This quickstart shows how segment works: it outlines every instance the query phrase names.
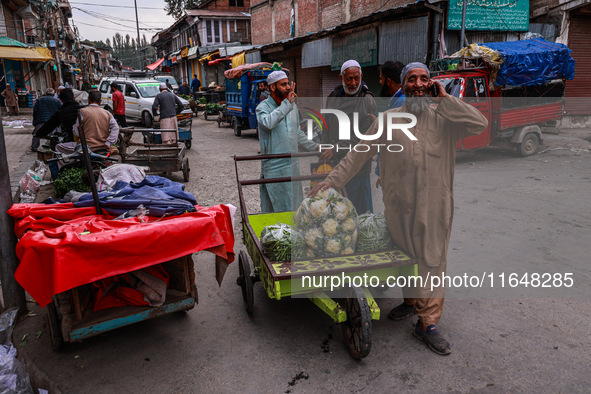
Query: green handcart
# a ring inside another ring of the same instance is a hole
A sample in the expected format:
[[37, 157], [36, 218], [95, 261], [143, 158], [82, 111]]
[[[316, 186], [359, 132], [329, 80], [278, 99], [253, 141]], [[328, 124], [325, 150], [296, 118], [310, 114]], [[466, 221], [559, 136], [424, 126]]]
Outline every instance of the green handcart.
[[242, 221], [243, 241], [248, 253], [239, 251], [239, 275], [236, 283], [241, 287], [245, 308], [249, 315], [253, 315], [253, 286], [257, 281], [261, 282], [269, 298], [279, 300], [286, 297], [294, 296], [307, 297], [337, 323], [341, 324], [345, 345], [353, 358], [358, 359], [366, 357], [371, 352], [371, 332], [372, 320], [380, 320], [380, 308], [368, 288], [352, 286], [344, 290], [346, 295], [342, 298], [333, 298], [328, 294], [329, 284], [321, 285], [327, 277], [333, 275], [352, 278], [361, 277], [365, 275], [379, 278], [379, 285], [375, 288], [384, 289], [387, 278], [402, 276], [418, 276], [418, 269], [415, 261], [398, 248], [377, 253], [356, 253], [352, 255], [281, 262], [271, 261], [265, 253], [260, 241], [261, 232], [266, 226], [278, 223], [291, 224], [295, 212], [285, 212], [254, 214], [249, 215], [243, 192], [243, 186], [270, 183], [308, 181], [321, 179], [327, 175], [311, 175], [294, 177], [240, 180], [237, 162], [279, 158], [296, 158], [317, 155], [317, 153], [244, 156], [234, 156]]

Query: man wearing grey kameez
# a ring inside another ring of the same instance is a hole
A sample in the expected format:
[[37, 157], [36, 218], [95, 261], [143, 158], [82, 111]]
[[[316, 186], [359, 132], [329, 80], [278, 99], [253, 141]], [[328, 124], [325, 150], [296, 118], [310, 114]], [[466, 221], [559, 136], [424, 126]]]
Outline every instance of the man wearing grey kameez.
[[[408, 130], [418, 139], [412, 142], [400, 129], [393, 132], [390, 141], [385, 131], [378, 140], [359, 142], [373, 147], [367, 152], [350, 152], [332, 172], [325, 181], [320, 183], [310, 194], [315, 194], [318, 190], [330, 187], [340, 188], [372, 157], [377, 153], [377, 144], [383, 144], [379, 161], [386, 221], [395, 243], [417, 260], [419, 275], [423, 278], [439, 275], [446, 271], [447, 255], [453, 216], [453, 184], [456, 150], [456, 144], [460, 138], [481, 133], [487, 127], [488, 121], [477, 109], [446, 93], [441, 84], [430, 79], [428, 68], [423, 63], [411, 63], [404, 68], [401, 74], [406, 101], [403, 107], [390, 110], [383, 115], [385, 125], [388, 112], [401, 112], [414, 114], [418, 120], [416, 126]], [[401, 320], [417, 313], [419, 318], [414, 331], [415, 336], [426, 343], [436, 353], [446, 355], [451, 353], [451, 346], [436, 328], [442, 314], [445, 290], [443, 286], [431, 290], [428, 283], [421, 288], [416, 289], [404, 288], [404, 303], [390, 311], [389, 317], [394, 320]], [[438, 89], [437, 96], [432, 98], [439, 106], [435, 109], [430, 106], [427, 96], [434, 84]], [[400, 143], [404, 150], [397, 152], [388, 152], [383, 146]], [[374, 135], [378, 129], [378, 121], [365, 134]]]

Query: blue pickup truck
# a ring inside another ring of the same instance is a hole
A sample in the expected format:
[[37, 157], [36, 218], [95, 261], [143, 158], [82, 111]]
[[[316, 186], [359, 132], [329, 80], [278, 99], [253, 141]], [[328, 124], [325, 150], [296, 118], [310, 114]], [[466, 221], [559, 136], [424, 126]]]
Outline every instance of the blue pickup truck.
[[226, 109], [227, 117], [231, 124], [236, 136], [240, 136], [242, 130], [257, 129], [256, 108], [260, 101], [260, 93], [258, 87], [260, 82], [266, 82], [267, 76], [274, 70], [268, 69], [246, 70], [240, 78], [226, 79], [225, 83]]

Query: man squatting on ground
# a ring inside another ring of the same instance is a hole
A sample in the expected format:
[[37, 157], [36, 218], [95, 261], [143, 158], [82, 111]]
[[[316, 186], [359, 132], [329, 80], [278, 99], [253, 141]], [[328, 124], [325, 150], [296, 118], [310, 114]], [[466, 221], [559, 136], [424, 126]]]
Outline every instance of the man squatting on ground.
[[[290, 83], [285, 71], [274, 71], [268, 75], [267, 82], [270, 92], [270, 96], [259, 104], [256, 109], [259, 132], [260, 151], [262, 155], [298, 152], [298, 145], [309, 151], [319, 151], [319, 144], [307, 139], [306, 134], [299, 128], [300, 122], [296, 102], [295, 82]], [[299, 183], [283, 182], [264, 184], [260, 185], [261, 210], [263, 213], [287, 211], [292, 210], [292, 203], [299, 205], [304, 197]], [[290, 158], [283, 159], [264, 159], [261, 163], [261, 179], [284, 177], [290, 177], [299, 175], [299, 167], [297, 161]], [[333, 156], [331, 151], [326, 151], [320, 157], [322, 161], [328, 159]]]
[[[457, 140], [461, 138], [481, 133], [487, 126], [488, 121], [477, 109], [448, 94], [439, 82], [431, 80], [428, 67], [421, 63], [410, 63], [402, 71], [401, 78], [406, 99], [403, 107], [390, 110], [383, 114], [385, 126], [387, 114], [394, 111], [414, 114], [418, 120], [416, 126], [409, 129], [418, 141], [411, 141], [401, 130], [393, 131], [391, 141], [387, 140], [387, 133], [383, 132], [378, 142], [382, 144], [400, 144], [404, 149], [399, 152], [391, 152], [382, 148], [379, 161], [381, 173], [386, 222], [395, 243], [417, 260], [419, 273], [422, 278], [439, 275], [446, 271], [447, 253], [453, 218], [453, 182]], [[414, 335], [428, 345], [430, 349], [441, 355], [451, 354], [451, 346], [436, 328], [442, 314], [445, 290], [443, 285], [431, 290], [427, 282], [419, 289], [403, 288], [404, 303], [394, 308], [388, 316], [394, 320], [399, 320], [418, 314]], [[366, 152], [351, 151], [330, 174], [325, 180], [309, 193], [314, 196], [318, 191], [330, 187], [341, 189], [361, 167], [377, 153], [376, 141], [360, 141], [372, 148]], [[432, 100], [438, 104], [436, 110], [429, 105], [428, 90], [435, 84], [439, 92]], [[365, 135], [376, 134], [379, 122], [375, 122]]]

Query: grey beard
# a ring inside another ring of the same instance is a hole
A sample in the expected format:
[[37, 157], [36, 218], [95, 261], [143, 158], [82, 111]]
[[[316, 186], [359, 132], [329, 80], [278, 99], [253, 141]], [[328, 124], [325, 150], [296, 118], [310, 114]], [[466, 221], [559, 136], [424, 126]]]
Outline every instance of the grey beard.
[[405, 105], [407, 109], [410, 113], [419, 114], [425, 111], [429, 106], [429, 101], [427, 97], [420, 97], [406, 96]]
[[342, 82], [342, 86], [344, 90], [344, 91], [347, 95], [352, 96], [358, 93], [361, 87], [361, 81], [358, 86], [354, 91], [350, 91], [347, 87], [344, 81]]

